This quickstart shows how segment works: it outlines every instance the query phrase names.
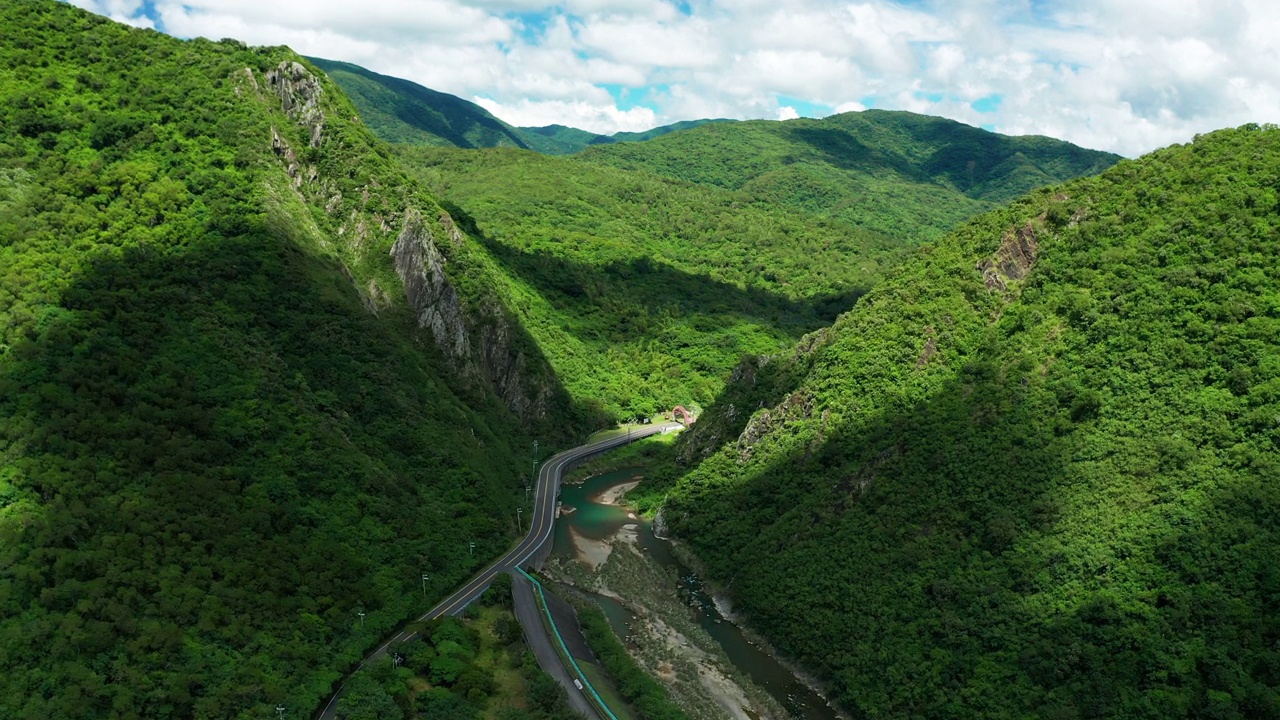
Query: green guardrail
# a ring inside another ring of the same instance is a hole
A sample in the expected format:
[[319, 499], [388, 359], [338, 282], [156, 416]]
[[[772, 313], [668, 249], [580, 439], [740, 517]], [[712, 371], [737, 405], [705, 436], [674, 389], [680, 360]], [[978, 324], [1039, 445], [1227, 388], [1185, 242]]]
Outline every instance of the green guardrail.
[[556, 626], [545, 597], [542, 585], [538, 580], [526, 572], [522, 568], [516, 567], [516, 571], [533, 583], [537, 593], [538, 600], [548, 626], [556, 638], [562, 657], [567, 660], [577, 678], [589, 692], [589, 699], [593, 700], [594, 705], [612, 720], [618, 720], [617, 716], [610, 710], [574, 659]]

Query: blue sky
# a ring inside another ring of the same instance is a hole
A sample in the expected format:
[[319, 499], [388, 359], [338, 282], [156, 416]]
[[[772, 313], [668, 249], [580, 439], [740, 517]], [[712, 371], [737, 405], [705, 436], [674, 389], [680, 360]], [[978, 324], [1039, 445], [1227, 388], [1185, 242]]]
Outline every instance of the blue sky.
[[76, 4], [115, 19], [181, 36], [234, 37], [255, 44], [286, 44], [305, 54], [349, 61], [478, 102], [503, 119], [518, 125], [566, 124], [598, 132], [639, 130], [679, 120], [706, 117], [790, 119], [877, 107], [935, 114], [1010, 134], [1043, 134], [1132, 156], [1221, 127], [1280, 120], [1280, 7], [1274, 0], [940, 0], [835, 2], [815, 0], [361, 0], [71, 0]]

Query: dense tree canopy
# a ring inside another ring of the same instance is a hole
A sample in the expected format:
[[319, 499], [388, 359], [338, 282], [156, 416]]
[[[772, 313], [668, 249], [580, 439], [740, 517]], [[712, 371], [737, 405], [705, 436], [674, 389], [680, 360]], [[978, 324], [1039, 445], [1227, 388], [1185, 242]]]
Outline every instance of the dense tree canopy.
[[569, 158], [545, 157], [512, 149], [471, 151], [403, 147], [400, 152], [428, 186], [468, 220], [514, 281], [511, 293], [527, 327], [574, 397], [594, 399], [617, 418], [644, 414], [680, 403], [709, 404], [742, 354], [772, 353], [845, 311], [900, 255], [985, 209], [1040, 185], [1099, 171], [1118, 158], [1045, 138], [1010, 138], [949, 121], [903, 113], [861, 113], [813, 121], [704, 124], [643, 142], [603, 146]]
[[663, 514], [770, 641], [832, 684], [838, 701], [875, 717], [1270, 717], [1280, 713], [1280, 346], [1280, 129], [1251, 126], [1207, 135], [986, 214], [905, 263], [829, 329], [807, 337], [791, 352], [744, 362], [718, 402], [680, 447], [681, 462], [647, 490], [651, 503], [668, 497]]
[[729, 370], [744, 353], [773, 352], [831, 320], [874, 281], [882, 265], [893, 260], [896, 246], [889, 238], [838, 223], [811, 220], [783, 208], [744, 208], [737, 193], [674, 182], [642, 172], [617, 170], [514, 150], [404, 150], [408, 161], [504, 266], [523, 325], [536, 340], [573, 396], [596, 401], [617, 418], [645, 415], [678, 404], [707, 404], [716, 396]]
[[815, 119], [710, 124], [643, 143], [600, 146], [581, 154], [581, 161], [625, 169], [637, 169], [698, 184], [741, 191], [747, 202], [766, 207], [782, 207], [884, 233], [907, 245], [937, 239], [974, 215], [1043, 186], [1102, 171], [1120, 159], [1117, 155], [1085, 149], [1066, 142], [1043, 137], [1009, 137], [945, 119], [906, 112], [870, 110]]
[[[317, 84], [318, 104], [306, 107], [281, 88], [280, 67], [299, 88], [315, 75], [285, 48], [249, 49], [234, 41], [178, 40], [108, 22], [61, 3], [21, 0], [0, 5], [0, 715], [9, 718], [265, 718], [278, 702], [294, 710], [313, 707], [342, 669], [393, 625], [441, 595], [486, 558], [503, 550], [517, 530], [514, 506], [529, 459], [525, 428], [485, 383], [455, 370], [416, 324], [387, 253], [408, 207], [432, 218], [442, 210], [407, 181], [332, 84]], [[463, 303], [489, 297], [483, 249], [463, 240], [445, 247]], [[545, 422], [573, 433], [573, 418], [561, 413]], [[421, 572], [432, 574], [428, 597], [421, 592]]]

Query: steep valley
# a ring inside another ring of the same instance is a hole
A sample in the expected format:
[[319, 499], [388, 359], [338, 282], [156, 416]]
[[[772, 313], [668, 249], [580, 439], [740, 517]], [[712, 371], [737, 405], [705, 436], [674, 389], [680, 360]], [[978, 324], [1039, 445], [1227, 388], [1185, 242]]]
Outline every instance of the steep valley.
[[[627, 501], [675, 536], [751, 630], [814, 676], [842, 713], [870, 717], [1276, 717], [1280, 702], [1280, 129], [1254, 125], [1212, 133], [1131, 161], [1043, 137], [1012, 137], [911, 113], [869, 111], [787, 121], [696, 121], [609, 137], [561, 126], [516, 128], [464, 100], [350, 65], [234, 41], [185, 40], [116, 23], [53, 0], [11, 0], [0, 10], [0, 717], [74, 719], [251, 718], [307, 715], [365, 653], [508, 547], [530, 523], [526, 486], [539, 461], [599, 429], [688, 405], [700, 417], [675, 443], [660, 445]], [[556, 720], [572, 717], [562, 694], [525, 653], [501, 588], [476, 617], [427, 626], [403, 668], [388, 661], [356, 682], [342, 720]], [[697, 660], [667, 650], [664, 631], [645, 639], [655, 679], [685, 683], [654, 717], [717, 717], [730, 697], [780, 718], [787, 709], [735, 673], [690, 623]], [[666, 572], [613, 549], [600, 577], [682, 610]]]

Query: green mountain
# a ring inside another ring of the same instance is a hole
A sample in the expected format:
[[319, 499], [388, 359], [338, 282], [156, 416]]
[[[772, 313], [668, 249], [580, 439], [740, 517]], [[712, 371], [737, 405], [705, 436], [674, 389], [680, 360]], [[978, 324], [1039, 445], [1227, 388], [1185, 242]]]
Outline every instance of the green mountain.
[[540, 127], [522, 127], [518, 129], [528, 148], [545, 154], [558, 155], [574, 154], [592, 146], [626, 142], [640, 142], [678, 131], [692, 128], [711, 123], [729, 123], [737, 121], [725, 119], [699, 119], [679, 122], [654, 128], [643, 132], [619, 132], [612, 135], [603, 135], [561, 125], [551, 125]]
[[831, 327], [808, 336], [788, 352], [744, 360], [725, 391], [679, 448], [681, 462], [646, 491], [669, 528], [703, 559], [712, 578], [729, 589], [737, 608], [774, 646], [826, 680], [839, 704], [872, 717], [1272, 717], [1280, 715], [1280, 247], [1280, 129], [1245, 126], [1121, 163], [1100, 176], [1041, 191], [973, 221], [903, 263]]
[[[644, 415], [677, 404], [709, 405], [743, 354], [771, 354], [826, 324], [852, 305], [905, 252], [997, 203], [991, 196], [1022, 186], [1111, 164], [1116, 157], [1040, 138], [1009, 138], [944, 120], [897, 113], [865, 113], [814, 121], [728, 123], [702, 126], [639, 143], [598, 147], [573, 157], [558, 158], [505, 149], [470, 151], [429, 148], [400, 148], [408, 166], [492, 252], [519, 288], [521, 318], [574, 398], [591, 399], [616, 418]], [[973, 183], [951, 181], [942, 157], [971, 169]], [[1024, 172], [1029, 157], [1044, 171], [1034, 177]], [[786, 185], [781, 178], [807, 176], [805, 184]]]
[[742, 354], [773, 353], [833, 320], [876, 280], [882, 267], [899, 253], [900, 244], [887, 237], [838, 222], [817, 220], [785, 208], [748, 204], [740, 193], [692, 185], [646, 174], [509, 149], [476, 150], [401, 148], [402, 154], [424, 184], [444, 199], [452, 216], [491, 251], [510, 279], [521, 323], [535, 339], [570, 394], [619, 418], [646, 416], [677, 404], [710, 404]]
[[310, 57], [309, 61], [326, 72], [355, 105], [363, 121], [383, 140], [399, 144], [468, 148], [493, 147], [518, 147], [554, 155], [573, 154], [593, 145], [646, 140], [672, 132], [710, 123], [733, 122], [724, 119], [683, 121], [642, 132], [620, 132], [613, 135], [603, 135], [561, 125], [538, 127], [514, 127], [498, 119], [478, 105], [453, 95], [435, 91], [409, 81], [379, 74], [349, 63]]
[[619, 132], [609, 136], [601, 136], [602, 138], [606, 137], [610, 140], [599, 139], [591, 144], [607, 144], [611, 142], [636, 142], [648, 140], [675, 132], [699, 127], [703, 125], [717, 123], [732, 123], [738, 121], [722, 118], [716, 119], [699, 119], [682, 121], [640, 132]]
[[344, 668], [400, 621], [417, 614], [509, 543], [518, 531], [514, 506], [526, 481], [511, 470], [530, 467], [531, 438], [562, 444], [588, 427], [511, 311], [496, 261], [406, 176], [333, 83], [285, 48], [250, 49], [234, 41], [180, 40], [106, 21], [62, 3], [21, 0], [0, 5], [0, 499], [0, 716], [7, 718], [219, 718], [273, 716], [276, 705], [312, 709]]
[[1043, 137], [1008, 137], [945, 119], [902, 112], [870, 110], [814, 120], [760, 121], [709, 124], [639, 144], [621, 144], [590, 148], [582, 160], [624, 169], [638, 169], [678, 180], [743, 192], [755, 202], [790, 207], [905, 239], [935, 240], [970, 217], [1003, 204], [1039, 187], [1100, 172], [1121, 160], [1118, 156]]
[[415, 145], [444, 146], [469, 148], [507, 146], [525, 148], [531, 147], [521, 131], [496, 118], [480, 106], [452, 95], [435, 91], [409, 81], [379, 74], [350, 63], [307, 57], [309, 61], [326, 73], [355, 106], [362, 121], [377, 135], [388, 142]]
[[519, 128], [522, 137], [526, 138], [527, 147], [541, 153], [556, 155], [567, 155], [577, 152], [606, 137], [588, 131], [556, 124], [546, 126]]
[[[668, 470], [666, 516], [781, 647], [832, 681], [842, 702], [889, 714], [1039, 714], [1038, 710], [1229, 709], [1266, 716], [1274, 632], [1255, 598], [1275, 595], [1262, 476], [1274, 469], [1274, 130], [1220, 134], [982, 217], [881, 280], [902, 256], [1023, 189], [1109, 166], [1115, 159], [1044, 139], [1009, 138], [917, 116], [869, 113], [793, 123], [693, 123], [607, 138], [565, 128], [513, 129], [470, 103], [350, 66], [233, 41], [182, 40], [119, 25], [51, 0], [16, 0], [0, 6], [0, 717], [23, 718], [232, 718], [314, 707], [338, 676], [378, 640], [510, 544], [533, 442], [562, 447], [604, 421], [691, 403], [715, 406], [681, 450], [688, 474]], [[465, 718], [492, 685], [493, 638], [466, 624], [441, 624], [407, 660], [440, 676], [415, 706], [392, 667], [361, 680], [369, 711]], [[557, 706], [547, 680], [529, 671], [545, 709]], [[1058, 633], [1079, 651], [1060, 663]], [[529, 153], [585, 148], [572, 159]], [[1135, 700], [1114, 688], [1156, 688]], [[1175, 637], [1174, 618], [1201, 634]]]

